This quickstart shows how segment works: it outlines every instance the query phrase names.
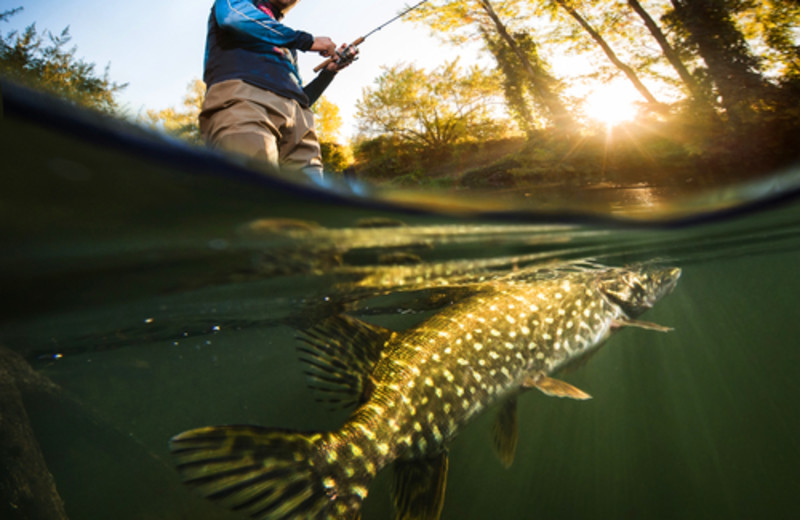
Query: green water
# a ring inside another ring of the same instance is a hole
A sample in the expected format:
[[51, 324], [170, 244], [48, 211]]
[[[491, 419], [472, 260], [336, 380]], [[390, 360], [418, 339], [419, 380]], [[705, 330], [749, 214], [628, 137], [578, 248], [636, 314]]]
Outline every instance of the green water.
[[[24, 405], [70, 519], [239, 519], [184, 490], [169, 458], [166, 441], [177, 432], [204, 425], [234, 423], [317, 430], [338, 428], [347, 412], [330, 412], [307, 387], [297, 353], [296, 330], [340, 311], [397, 330], [411, 327], [459, 296], [450, 285], [501, 275], [544, 262], [590, 258], [608, 266], [655, 259], [684, 269], [678, 287], [643, 318], [676, 329], [667, 334], [637, 329], [622, 330], [587, 364], [562, 377], [595, 397], [585, 402], [554, 399], [532, 391], [520, 397], [520, 441], [514, 465], [506, 470], [495, 458], [489, 442], [492, 412], [471, 423], [453, 442], [443, 519], [594, 518], [622, 519], [795, 518], [800, 514], [800, 313], [800, 204], [788, 202], [734, 217], [674, 228], [643, 227], [551, 217], [494, 220], [347, 204], [300, 191], [267, 189], [246, 180], [218, 178], [192, 163], [184, 170], [149, 155], [42, 125], [24, 117], [6, 118], [1, 126], [5, 162], [0, 210], [3, 250], [0, 259], [0, 284], [4, 298], [0, 344], [22, 355], [33, 368], [60, 386], [60, 394], [27, 394]], [[378, 476], [364, 505], [364, 520], [390, 518], [389, 471]], [[359, 220], [378, 217], [402, 220], [404, 227], [358, 228]], [[277, 226], [274, 219], [300, 219], [317, 223], [319, 228]], [[256, 219], [272, 219], [272, 233], [253, 230]], [[416, 267], [423, 273], [397, 279], [405, 267]], [[605, 193], [609, 202], [624, 200], [631, 193]], [[393, 281], [366, 283], [376, 275], [394, 275]]]

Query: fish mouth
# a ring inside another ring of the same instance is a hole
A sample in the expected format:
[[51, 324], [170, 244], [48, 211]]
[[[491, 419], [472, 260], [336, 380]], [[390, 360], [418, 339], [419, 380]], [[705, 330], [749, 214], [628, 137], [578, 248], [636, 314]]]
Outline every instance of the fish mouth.
[[653, 279], [652, 292], [650, 298], [647, 298], [647, 303], [646, 308], [650, 308], [663, 298], [671, 293], [675, 288], [682, 273], [681, 269], [677, 267], [669, 267], [656, 270], [656, 274], [651, 275]]
[[682, 272], [678, 267], [652, 267], [627, 268], [621, 271], [613, 270], [609, 272], [609, 277], [598, 281], [598, 288], [608, 302], [618, 307], [630, 318], [634, 318], [652, 307], [675, 288]]

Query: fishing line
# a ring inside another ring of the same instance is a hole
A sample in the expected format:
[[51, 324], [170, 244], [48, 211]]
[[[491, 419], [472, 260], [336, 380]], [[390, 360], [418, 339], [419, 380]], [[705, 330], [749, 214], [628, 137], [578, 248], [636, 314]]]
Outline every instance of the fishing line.
[[360, 37], [350, 44], [346, 46], [343, 50], [337, 50], [336, 55], [329, 58], [314, 68], [314, 72], [318, 72], [332, 62], [343, 63], [356, 59], [355, 51], [359, 45], [365, 41], [368, 37], [418, 8], [430, 0], [423, 0], [418, 3], [410, 7], [396, 16]]

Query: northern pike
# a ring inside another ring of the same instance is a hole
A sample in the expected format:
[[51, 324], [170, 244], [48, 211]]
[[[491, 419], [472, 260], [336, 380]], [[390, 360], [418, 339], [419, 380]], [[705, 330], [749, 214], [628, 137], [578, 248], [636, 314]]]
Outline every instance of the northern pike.
[[623, 268], [596, 266], [545, 270], [535, 276], [492, 281], [473, 294], [405, 332], [396, 332], [342, 315], [328, 319], [305, 332], [302, 350], [313, 382], [339, 402], [351, 400], [358, 405], [340, 430], [328, 432], [302, 432], [254, 426], [212, 426], [187, 431], [171, 438], [170, 446], [183, 480], [202, 495], [226, 507], [262, 520], [358, 518], [371, 481], [382, 468], [393, 464], [395, 476], [392, 494], [398, 518], [438, 519], [441, 515], [448, 464], [447, 445], [469, 421], [495, 403], [501, 404], [494, 432], [494, 446], [504, 464], [512, 463], [517, 441], [516, 398], [523, 390], [536, 388], [551, 396], [587, 399], [590, 395], [550, 375], [596, 350], [615, 331], [628, 325], [666, 332], [669, 328], [635, 319], [673, 289], [680, 275], [680, 269], [638, 266]]

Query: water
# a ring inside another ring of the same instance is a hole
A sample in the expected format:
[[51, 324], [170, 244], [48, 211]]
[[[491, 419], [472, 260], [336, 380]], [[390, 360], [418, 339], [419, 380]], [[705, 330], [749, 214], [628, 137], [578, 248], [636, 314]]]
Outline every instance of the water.
[[[296, 349], [296, 331], [340, 311], [399, 331], [412, 326], [459, 297], [463, 285], [551, 261], [588, 259], [612, 266], [653, 259], [684, 269], [677, 289], [643, 317], [675, 328], [668, 335], [634, 328], [620, 331], [596, 357], [563, 378], [594, 396], [589, 402], [566, 401], [531, 392], [520, 397], [520, 441], [514, 465], [506, 471], [490, 449], [491, 412], [471, 424], [452, 443], [444, 519], [527, 518], [796, 518], [800, 512], [800, 406], [798, 295], [800, 291], [800, 204], [789, 195], [792, 178], [675, 200], [650, 188], [599, 193], [563, 193], [548, 205], [534, 199], [523, 215], [512, 202], [447, 200], [434, 213], [324, 195], [284, 184], [267, 186], [232, 166], [222, 179], [215, 159], [94, 126], [74, 117], [44, 119], [10, 107], [0, 129], [4, 157], [0, 283], [4, 297], [0, 342], [59, 387], [56, 391], [17, 381], [37, 440], [70, 519], [239, 519], [183, 489], [167, 452], [167, 439], [182, 430], [210, 424], [256, 424], [298, 429], [334, 429], [347, 413], [329, 411], [306, 386]], [[372, 486], [363, 510], [365, 520], [390, 517], [389, 474], [384, 471]], [[384, 201], [410, 200], [407, 194], [381, 194]], [[12, 515], [19, 510], [0, 504], [0, 513]]]

